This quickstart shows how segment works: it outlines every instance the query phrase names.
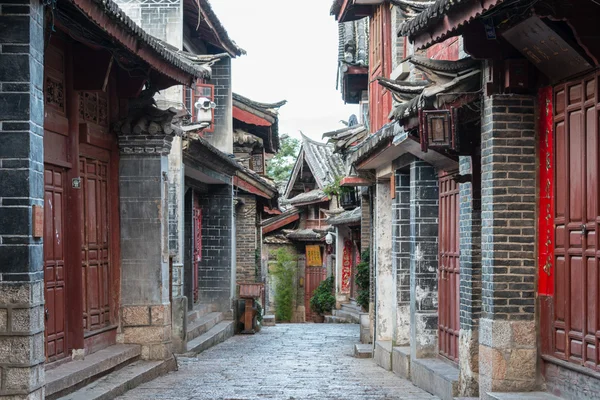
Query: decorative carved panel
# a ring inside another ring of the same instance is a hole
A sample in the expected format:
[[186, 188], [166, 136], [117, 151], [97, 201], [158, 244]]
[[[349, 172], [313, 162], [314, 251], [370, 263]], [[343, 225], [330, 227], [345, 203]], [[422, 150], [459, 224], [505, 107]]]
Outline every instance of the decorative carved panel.
[[91, 92], [80, 92], [79, 97], [79, 115], [81, 120], [104, 126], [107, 126], [109, 122], [108, 109], [108, 102], [104, 94], [102, 94]]
[[65, 102], [64, 84], [64, 80], [55, 78], [50, 76], [46, 76], [45, 87], [45, 102], [47, 106], [52, 106], [64, 112]]

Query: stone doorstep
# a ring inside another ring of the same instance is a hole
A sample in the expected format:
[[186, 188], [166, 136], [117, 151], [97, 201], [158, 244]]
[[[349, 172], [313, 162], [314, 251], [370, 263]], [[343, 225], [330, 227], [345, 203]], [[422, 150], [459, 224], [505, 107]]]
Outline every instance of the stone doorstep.
[[359, 343], [354, 345], [354, 357], [359, 358], [372, 358], [373, 356], [373, 346], [370, 344], [363, 344]]
[[194, 356], [219, 343], [220, 343], [233, 336], [234, 332], [234, 322], [229, 320], [225, 321], [221, 321], [205, 333], [187, 343], [187, 352], [183, 355], [188, 356]]
[[67, 362], [55, 368], [46, 371], [45, 375], [46, 383], [45, 390], [47, 399], [51, 400], [67, 393], [74, 391], [90, 382], [130, 363], [139, 359], [141, 352], [141, 346], [137, 345], [131, 345], [117, 344], [101, 350], [87, 356], [82, 360]]
[[355, 323], [345, 318], [337, 316], [332, 316], [326, 315], [324, 321], [326, 323]]
[[359, 321], [359, 315], [355, 313], [346, 311], [346, 310], [341, 309], [343, 310], [333, 310], [333, 312], [332, 312], [334, 316], [343, 318], [353, 323], [358, 323]]
[[458, 387], [459, 371], [457, 367], [439, 359], [431, 358], [426, 359], [411, 359], [410, 370], [411, 381], [418, 387], [431, 393], [437, 396], [442, 400], [453, 400], [458, 394]]
[[262, 326], [275, 326], [276, 324], [276, 320], [274, 315], [270, 314], [268, 315], [264, 315], [263, 317]]
[[63, 397], [58, 400], [110, 400], [125, 393], [127, 391], [176, 369], [176, 363], [174, 358], [162, 361], [146, 361], [138, 360], [93, 382], [77, 391]]
[[513, 393], [505, 392], [488, 392], [486, 394], [489, 399], [500, 400], [561, 400], [561, 398], [546, 392], [511, 392]]
[[187, 312], [187, 321], [188, 325], [190, 325], [203, 316], [204, 316], [215, 311], [214, 305], [210, 304], [196, 304], [192, 310]]
[[188, 342], [192, 340], [211, 329], [211, 328], [224, 319], [223, 314], [219, 312], [212, 312], [201, 317], [200, 317], [191, 324], [188, 324], [187, 329], [187, 333], [186, 337]]
[[385, 370], [392, 371], [392, 341], [375, 341], [374, 358], [377, 365], [385, 369]]
[[397, 346], [392, 348], [392, 371], [397, 375], [405, 379], [410, 379], [410, 361], [411, 357], [410, 346]]
[[360, 306], [350, 303], [342, 303], [340, 309], [343, 311], [349, 312], [357, 315], [362, 312], [362, 310]]

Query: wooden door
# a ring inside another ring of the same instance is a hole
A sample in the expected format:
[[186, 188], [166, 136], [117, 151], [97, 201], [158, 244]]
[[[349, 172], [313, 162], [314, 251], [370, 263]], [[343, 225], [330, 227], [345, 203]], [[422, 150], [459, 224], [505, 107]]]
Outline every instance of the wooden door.
[[81, 178], [83, 199], [82, 218], [84, 225], [82, 232], [82, 249], [81, 253], [83, 290], [83, 327], [86, 332], [96, 331], [110, 325], [111, 304], [110, 241], [110, 228], [109, 224], [110, 216], [110, 205], [108, 188], [109, 169], [108, 154], [105, 161], [81, 156], [79, 162], [79, 169]]
[[65, 262], [65, 201], [65, 169], [46, 164], [44, 168], [44, 185], [45, 189], [44, 202], [44, 258], [45, 308], [45, 348], [47, 361], [53, 361], [63, 358], [68, 352], [67, 346], [66, 299], [67, 292], [66, 285], [67, 266]]
[[313, 313], [310, 306], [310, 299], [316, 289], [322, 281], [326, 279], [326, 268], [320, 267], [306, 267], [305, 270], [305, 321], [311, 321], [313, 317]]
[[193, 302], [197, 303], [199, 299], [199, 264], [201, 260], [202, 250], [202, 212], [197, 196], [195, 199], [193, 213], [194, 241], [192, 269], [192, 280]]
[[598, 247], [598, 225], [600, 221], [598, 210], [598, 158], [599, 154], [598, 127], [599, 115], [598, 92], [599, 77], [596, 74], [555, 87], [555, 149], [555, 251], [554, 255], [555, 277], [554, 317], [552, 327], [554, 356], [578, 364], [598, 370], [599, 360], [598, 352], [600, 332], [598, 306], [599, 298]]
[[441, 355], [453, 361], [458, 361], [458, 341], [460, 328], [459, 321], [459, 290], [460, 284], [459, 265], [459, 189], [458, 184], [453, 180], [454, 174], [441, 174], [439, 182], [439, 261], [438, 290], [439, 302], [438, 309], [439, 351]]

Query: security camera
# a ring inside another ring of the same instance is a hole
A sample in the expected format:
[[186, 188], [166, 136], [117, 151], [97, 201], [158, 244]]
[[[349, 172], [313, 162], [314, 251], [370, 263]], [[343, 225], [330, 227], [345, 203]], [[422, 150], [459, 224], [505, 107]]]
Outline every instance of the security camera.
[[197, 110], [196, 114], [196, 118], [197, 122], [201, 123], [205, 122], [210, 123], [212, 122], [212, 117], [213, 109], [215, 109], [216, 105], [213, 101], [205, 97], [199, 97], [194, 104], [194, 106]]

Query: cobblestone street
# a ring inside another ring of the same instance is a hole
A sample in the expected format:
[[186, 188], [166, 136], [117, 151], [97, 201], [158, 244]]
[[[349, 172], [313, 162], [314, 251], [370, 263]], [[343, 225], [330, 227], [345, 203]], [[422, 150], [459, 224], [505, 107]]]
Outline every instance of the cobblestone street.
[[341, 399], [347, 400], [370, 399], [397, 399], [416, 400], [436, 398], [393, 374], [377, 366], [372, 359], [358, 359], [352, 357], [353, 346], [359, 336], [358, 325], [350, 324], [283, 324], [272, 327], [266, 327], [256, 335], [238, 335], [202, 353], [196, 358], [178, 358], [179, 370], [150, 382], [128, 392], [120, 399], [171, 399], [175, 400], [194, 399]]

